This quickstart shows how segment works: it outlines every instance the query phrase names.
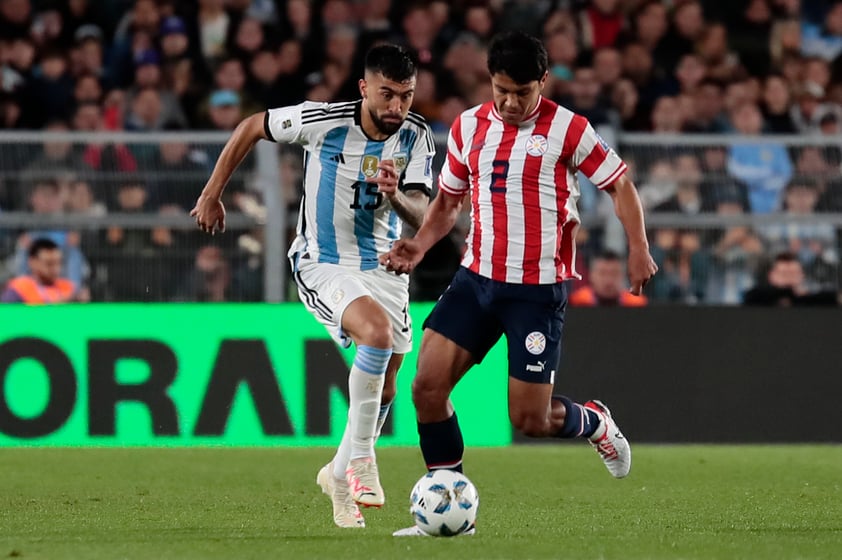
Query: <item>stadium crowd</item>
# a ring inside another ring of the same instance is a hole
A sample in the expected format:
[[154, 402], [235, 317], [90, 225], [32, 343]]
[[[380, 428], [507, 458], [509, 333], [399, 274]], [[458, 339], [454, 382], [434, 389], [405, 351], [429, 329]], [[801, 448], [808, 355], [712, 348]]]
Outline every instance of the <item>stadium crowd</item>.
[[[841, 149], [824, 139], [812, 145], [786, 145], [776, 134], [839, 135], [842, 119], [842, 2], [823, 0], [486, 0], [400, 2], [387, 0], [0, 0], [0, 127], [7, 130], [92, 131], [232, 130], [242, 118], [258, 110], [303, 102], [357, 100], [363, 53], [379, 40], [411, 46], [421, 62], [413, 110], [425, 116], [434, 132], [444, 134], [458, 113], [491, 98], [485, 55], [486, 44], [496, 31], [520, 28], [543, 38], [552, 64], [544, 94], [588, 118], [605, 137], [616, 137], [649, 213], [724, 215], [757, 214], [807, 215], [842, 212]], [[0, 231], [1, 280], [26, 272], [28, 245], [39, 236], [52, 239], [63, 249], [65, 277], [90, 288], [90, 299], [112, 301], [261, 300], [260, 233], [252, 231], [210, 245], [196, 234], [159, 228], [136, 230], [115, 226], [99, 231]], [[43, 145], [4, 144], [0, 162], [0, 212], [27, 211], [37, 214], [187, 213], [208, 175], [219, 151], [175, 141], [141, 146], [44, 141]], [[654, 228], [649, 239], [661, 271], [647, 291], [649, 303], [667, 302], [739, 304], [780, 252], [793, 253], [803, 268], [803, 290], [839, 290], [840, 232], [828, 222], [798, 219], [754, 227]], [[416, 275], [415, 298], [435, 299], [458, 264], [460, 245], [458, 231], [434, 249]], [[699, 134], [765, 136], [761, 141], [702, 144], [622, 142], [628, 131], [692, 137]], [[623, 251], [607, 230], [588, 227], [581, 230], [579, 257], [583, 270], [607, 250]], [[231, 208], [260, 213], [260, 192], [235, 184], [228, 195]], [[286, 181], [300, 181], [300, 158], [283, 154], [281, 170]], [[604, 201], [584, 184], [583, 212], [599, 216]]]

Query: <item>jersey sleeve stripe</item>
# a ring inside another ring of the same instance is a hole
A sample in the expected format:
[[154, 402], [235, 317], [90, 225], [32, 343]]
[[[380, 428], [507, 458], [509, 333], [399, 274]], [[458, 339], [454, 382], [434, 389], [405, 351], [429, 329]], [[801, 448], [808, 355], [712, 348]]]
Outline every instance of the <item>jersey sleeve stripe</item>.
[[276, 141], [271, 131], [270, 124], [270, 114], [268, 110], [264, 114], [264, 123], [263, 121], [264, 132], [268, 140], [274, 142]]
[[608, 154], [604, 148], [598, 143], [596, 143], [590, 153], [582, 162], [579, 167], [580, 171], [587, 177], [590, 179], [604, 162]]
[[621, 161], [617, 168], [604, 180], [594, 186], [598, 187], [596, 188], [602, 189], [606, 188], [613, 184], [627, 169], [627, 165]]

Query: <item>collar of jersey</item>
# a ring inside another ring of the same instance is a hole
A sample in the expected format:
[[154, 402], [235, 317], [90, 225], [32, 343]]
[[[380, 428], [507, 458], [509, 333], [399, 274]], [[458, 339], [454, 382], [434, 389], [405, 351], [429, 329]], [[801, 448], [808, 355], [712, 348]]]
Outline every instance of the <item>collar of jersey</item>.
[[[516, 126], [520, 126], [521, 124], [530, 122], [536, 119], [540, 112], [541, 106], [544, 100], [542, 94], [539, 98], [533, 111]], [[491, 112], [495, 119], [504, 122], [498, 111], [497, 112], [496, 107], [493, 101], [491, 101]]]
[[392, 135], [388, 136], [382, 140], [378, 140], [370, 137], [363, 128], [361, 120], [361, 112], [362, 100], [360, 100], [355, 104], [354, 116], [354, 120], [355, 124], [366, 138], [367, 139], [372, 142], [384, 142], [388, 140]]

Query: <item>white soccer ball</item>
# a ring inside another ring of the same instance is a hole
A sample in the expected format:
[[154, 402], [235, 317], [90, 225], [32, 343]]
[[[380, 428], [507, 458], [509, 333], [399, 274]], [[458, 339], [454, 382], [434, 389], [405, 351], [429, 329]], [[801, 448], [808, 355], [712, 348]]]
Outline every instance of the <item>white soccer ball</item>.
[[415, 485], [411, 493], [411, 503], [410, 512], [413, 516], [416, 526], [430, 536], [455, 536], [469, 529], [475, 522], [479, 505], [479, 496], [473, 483], [463, 474], [453, 470], [437, 469], [425, 474]]

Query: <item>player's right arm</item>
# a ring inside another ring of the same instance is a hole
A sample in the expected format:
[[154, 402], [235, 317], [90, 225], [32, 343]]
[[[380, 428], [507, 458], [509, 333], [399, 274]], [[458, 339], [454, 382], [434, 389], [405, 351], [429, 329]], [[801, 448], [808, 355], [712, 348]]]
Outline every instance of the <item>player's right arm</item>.
[[250, 116], [240, 122], [225, 145], [217, 161], [210, 177], [200, 195], [190, 215], [196, 218], [197, 224], [202, 231], [213, 234], [217, 228], [223, 233], [225, 228], [225, 209], [221, 199], [225, 187], [238, 166], [259, 140], [268, 138], [264, 124], [267, 118], [265, 111]]

